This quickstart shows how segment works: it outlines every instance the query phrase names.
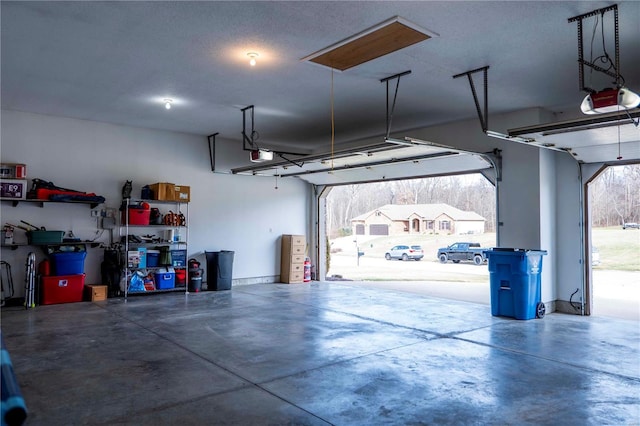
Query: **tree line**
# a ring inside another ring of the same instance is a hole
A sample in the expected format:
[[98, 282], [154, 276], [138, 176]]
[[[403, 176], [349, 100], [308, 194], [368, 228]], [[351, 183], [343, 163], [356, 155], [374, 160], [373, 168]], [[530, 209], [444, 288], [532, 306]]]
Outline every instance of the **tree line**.
[[640, 223], [640, 164], [609, 167], [589, 185], [589, 203], [591, 207], [590, 213], [592, 226], [597, 227], [617, 226], [630, 222]]
[[[445, 203], [464, 211], [472, 211], [486, 218], [485, 232], [495, 232], [495, 188], [488, 180], [479, 174], [427, 178], [338, 186], [332, 189], [326, 200], [327, 209], [326, 214], [327, 226], [331, 238], [351, 234], [351, 219], [386, 204], [426, 204]], [[596, 227], [617, 226], [629, 222], [640, 222], [640, 165], [627, 165], [607, 168], [589, 187], [592, 226]]]

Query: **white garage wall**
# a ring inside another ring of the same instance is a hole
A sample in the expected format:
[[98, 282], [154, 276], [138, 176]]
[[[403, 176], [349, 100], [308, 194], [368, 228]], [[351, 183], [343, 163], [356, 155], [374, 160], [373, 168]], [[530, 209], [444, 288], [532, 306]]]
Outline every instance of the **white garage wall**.
[[[235, 250], [233, 275], [235, 283], [274, 281], [279, 277], [279, 236], [284, 233], [308, 234], [310, 185], [297, 179], [279, 179], [276, 186], [273, 178], [242, 176], [211, 172], [207, 139], [201, 136], [114, 125], [103, 123], [3, 110], [1, 134], [1, 162], [27, 163], [27, 177], [52, 181], [59, 186], [98, 194], [106, 198], [105, 206], [117, 208], [121, 200], [121, 188], [127, 178], [133, 181], [133, 197], [139, 197], [141, 185], [159, 182], [170, 182], [191, 186], [189, 257], [195, 257], [204, 263], [204, 251]], [[96, 219], [91, 217], [89, 206], [51, 203], [42, 208], [25, 202], [14, 208], [10, 203], [2, 202], [1, 209], [2, 222], [19, 223], [20, 219], [52, 229], [72, 230], [77, 237], [87, 240], [96, 236]], [[40, 249], [28, 247], [14, 251], [2, 248], [2, 259], [11, 263], [18, 296], [23, 294], [24, 264], [28, 251], [33, 250], [39, 262], [45, 255]], [[219, 163], [238, 163], [249, 156], [240, 147], [221, 140], [217, 147]], [[99, 283], [102, 249], [89, 249], [85, 268], [88, 283]], [[109, 242], [107, 230], [97, 241]], [[16, 230], [16, 239], [26, 240], [22, 231]]]
[[582, 188], [579, 165], [568, 155], [556, 155], [556, 181], [557, 187], [556, 198], [558, 207], [555, 212], [557, 224], [557, 243], [555, 249], [555, 256], [558, 266], [556, 274], [556, 307], [559, 311], [576, 314], [581, 314], [568, 304], [571, 296], [578, 289], [572, 300], [574, 303], [586, 300], [584, 294], [583, 232], [583, 223], [581, 214], [582, 196], [581, 198]]
[[[559, 153], [554, 151], [544, 150], [539, 150], [540, 162], [539, 174], [540, 190], [540, 242], [539, 246], [533, 248], [540, 248], [547, 251], [547, 255], [543, 256], [543, 266], [541, 276], [542, 282], [550, 282], [554, 285], [542, 287], [542, 301], [556, 301], [557, 292], [556, 277], [555, 272], [557, 268], [557, 248], [558, 242], [556, 238], [557, 232], [556, 226], [557, 222], [557, 218], [555, 213], [557, 206], [557, 201], [556, 192], [557, 184], [555, 163], [557, 156], [570, 156], [566, 153]], [[556, 310], [554, 306], [547, 306], [552, 311]]]

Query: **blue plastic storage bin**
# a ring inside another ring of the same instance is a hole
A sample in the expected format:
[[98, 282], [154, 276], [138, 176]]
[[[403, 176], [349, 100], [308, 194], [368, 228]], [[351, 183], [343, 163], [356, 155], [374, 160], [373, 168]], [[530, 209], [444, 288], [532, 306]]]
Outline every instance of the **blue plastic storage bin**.
[[159, 258], [160, 254], [159, 250], [147, 250], [146, 257], [146, 267], [157, 267], [159, 263]]
[[65, 252], [53, 253], [49, 255], [53, 266], [53, 274], [58, 276], [75, 275], [84, 274], [84, 261], [86, 257], [86, 251], [81, 252]]
[[500, 316], [511, 317], [522, 320], [526, 320], [544, 316], [545, 310], [541, 300], [541, 284], [542, 256], [548, 253], [543, 250], [536, 250], [495, 248], [485, 252], [488, 259], [488, 267], [490, 275], [491, 301], [491, 312], [493, 316]]
[[186, 267], [187, 250], [181, 249], [173, 249], [175, 250], [171, 250], [171, 252], [172, 266], [177, 267]]

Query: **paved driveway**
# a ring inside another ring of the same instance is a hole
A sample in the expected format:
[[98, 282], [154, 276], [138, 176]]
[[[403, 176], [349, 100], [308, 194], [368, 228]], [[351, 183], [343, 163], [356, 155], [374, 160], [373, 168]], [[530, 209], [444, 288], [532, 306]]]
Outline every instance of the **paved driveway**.
[[[329, 276], [336, 274], [351, 281], [349, 285], [379, 288], [484, 304], [490, 305], [489, 273], [486, 265], [478, 266], [471, 264], [455, 264], [451, 263], [443, 264], [429, 260], [415, 261], [387, 261], [383, 259], [364, 256], [358, 260], [355, 255], [333, 254], [331, 258], [331, 268]], [[593, 315], [635, 320], [640, 322], [640, 271], [629, 272], [594, 269], [594, 298]]]

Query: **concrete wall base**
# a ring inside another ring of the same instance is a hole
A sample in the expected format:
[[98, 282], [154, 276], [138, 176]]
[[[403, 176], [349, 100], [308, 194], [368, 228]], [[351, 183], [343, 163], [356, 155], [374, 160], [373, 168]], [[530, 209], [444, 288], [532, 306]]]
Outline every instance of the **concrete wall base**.
[[[557, 300], [553, 302], [555, 305], [555, 311], [568, 314], [582, 315], [581, 311], [579, 308], [579, 303], [573, 302], [573, 306], [569, 301]], [[576, 307], [578, 308], [576, 311]]]

